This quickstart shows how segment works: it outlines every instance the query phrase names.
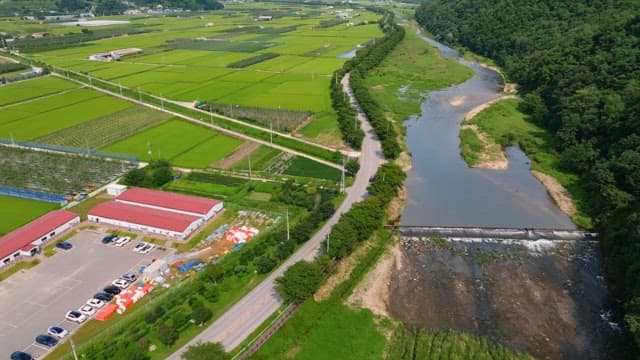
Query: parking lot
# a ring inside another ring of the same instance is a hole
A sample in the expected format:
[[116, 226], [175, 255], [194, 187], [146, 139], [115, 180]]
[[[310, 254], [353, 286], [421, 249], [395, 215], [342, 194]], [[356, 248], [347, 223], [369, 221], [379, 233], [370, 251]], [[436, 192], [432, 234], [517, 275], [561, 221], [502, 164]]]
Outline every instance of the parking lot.
[[156, 247], [149, 253], [145, 255], [131, 251], [137, 242], [135, 239], [123, 247], [102, 244], [101, 240], [107, 233], [90, 230], [83, 230], [68, 240], [74, 247], [69, 250], [57, 249], [57, 254], [50, 258], [46, 258], [38, 265], [31, 269], [18, 272], [0, 283], [0, 358], [8, 358], [11, 352], [18, 350], [26, 351], [37, 357], [44, 355], [49, 349], [33, 341], [38, 334], [45, 334], [49, 326], [57, 325], [71, 332], [78, 328], [78, 324], [65, 320], [66, 312], [80, 307], [97, 292], [122, 274], [128, 272], [138, 273], [141, 266], [146, 266], [155, 258], [162, 258], [168, 255], [171, 250], [160, 250]]

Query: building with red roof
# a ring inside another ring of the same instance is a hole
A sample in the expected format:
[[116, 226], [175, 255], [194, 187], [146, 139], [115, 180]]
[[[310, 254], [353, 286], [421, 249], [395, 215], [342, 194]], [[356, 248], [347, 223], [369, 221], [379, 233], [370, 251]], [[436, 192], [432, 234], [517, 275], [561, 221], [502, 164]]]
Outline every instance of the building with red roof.
[[142, 188], [132, 188], [125, 191], [116, 198], [117, 202], [167, 211], [184, 214], [202, 217], [206, 220], [210, 219], [223, 208], [223, 203], [218, 200], [194, 196], [185, 195], [173, 193]]
[[64, 210], [55, 210], [15, 230], [10, 233], [0, 237], [0, 267], [7, 265], [18, 259], [22, 256], [35, 256], [40, 250], [40, 246], [67, 230], [73, 226], [80, 223], [80, 219], [78, 215], [72, 212]]
[[121, 202], [113, 200], [98, 205], [91, 210], [88, 215], [89, 220], [101, 224], [108, 224], [133, 230], [149, 232], [155, 234], [183, 239], [187, 237], [206, 221], [202, 217], [179, 213]]
[[141, 188], [132, 188], [125, 191], [114, 200], [99, 205], [92, 209], [88, 216], [89, 220], [99, 223], [176, 238], [185, 239], [207, 221], [223, 209], [223, 203], [217, 200]]

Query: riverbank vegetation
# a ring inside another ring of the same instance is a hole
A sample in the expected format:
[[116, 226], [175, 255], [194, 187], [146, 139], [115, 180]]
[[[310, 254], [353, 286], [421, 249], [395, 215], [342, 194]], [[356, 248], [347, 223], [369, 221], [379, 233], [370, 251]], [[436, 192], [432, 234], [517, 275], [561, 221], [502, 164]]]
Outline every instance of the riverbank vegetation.
[[467, 81], [473, 74], [472, 70], [453, 59], [445, 59], [436, 48], [430, 45], [419, 37], [415, 32], [415, 26], [408, 27], [404, 39], [385, 59], [382, 63], [367, 75], [365, 82], [371, 90], [371, 94], [376, 101], [381, 103], [387, 116], [398, 122], [402, 122], [410, 116], [420, 112], [420, 105], [424, 100], [424, 95], [427, 91], [444, 88]]
[[[553, 145], [553, 136], [550, 131], [529, 121], [529, 117], [520, 110], [521, 100], [515, 99], [506, 99], [495, 103], [483, 110], [475, 116], [463, 122], [460, 137], [461, 154], [466, 162], [471, 166], [477, 165], [480, 157], [495, 158], [500, 155], [494, 152], [502, 152], [504, 148], [515, 145], [519, 146], [527, 155], [530, 160], [532, 169], [554, 177], [565, 188], [572, 194], [573, 201], [579, 212], [572, 218], [581, 228], [590, 228], [592, 224], [588, 214], [588, 203], [589, 195], [577, 175], [564, 169], [560, 164], [561, 160]], [[480, 140], [476, 132], [467, 126], [475, 126], [483, 135], [485, 141]]]
[[580, 183], [588, 189], [590, 214], [600, 235], [611, 290], [624, 307], [626, 329], [633, 335], [636, 345], [640, 345], [640, 228], [640, 124], [637, 120], [640, 113], [640, 19], [640, 3], [631, 0], [611, 1], [547, 1], [525, 2], [478, 0], [430, 0], [417, 9], [416, 16], [418, 21], [442, 41], [466, 47], [475, 52], [494, 59], [519, 86], [524, 100], [522, 107], [534, 123], [552, 132], [552, 146], [559, 153], [559, 166], [580, 175]]

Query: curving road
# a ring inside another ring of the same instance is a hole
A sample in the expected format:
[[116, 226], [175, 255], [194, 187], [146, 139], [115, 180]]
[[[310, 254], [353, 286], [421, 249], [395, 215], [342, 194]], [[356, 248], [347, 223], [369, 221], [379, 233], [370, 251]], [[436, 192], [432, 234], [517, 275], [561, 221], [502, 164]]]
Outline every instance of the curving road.
[[200, 342], [221, 342], [227, 351], [234, 349], [275, 312], [283, 303], [275, 290], [275, 279], [283, 274], [288, 267], [301, 260], [311, 260], [319, 254], [321, 243], [325, 238], [342, 213], [348, 211], [353, 204], [363, 199], [366, 195], [370, 177], [374, 175], [378, 168], [384, 161], [380, 144], [372, 128], [354, 96], [349, 83], [349, 73], [341, 81], [345, 92], [349, 95], [351, 103], [357, 110], [361, 126], [365, 133], [365, 137], [363, 141], [360, 160], [360, 169], [352, 186], [346, 189], [347, 196], [335, 213], [319, 231], [277, 269], [270, 274], [267, 278], [252, 290], [212, 324], [187, 344], [166, 359], [173, 360], [179, 360], [181, 353], [185, 351], [188, 346]]

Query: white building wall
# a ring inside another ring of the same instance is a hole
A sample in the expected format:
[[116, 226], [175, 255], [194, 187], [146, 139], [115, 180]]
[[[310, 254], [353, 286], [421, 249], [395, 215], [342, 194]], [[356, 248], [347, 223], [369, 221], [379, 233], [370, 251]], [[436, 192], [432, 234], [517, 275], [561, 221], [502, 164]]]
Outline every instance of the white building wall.
[[182, 233], [166, 229], [159, 228], [113, 219], [93, 215], [89, 215], [88, 220], [103, 224], [107, 224], [129, 229], [151, 233], [180, 239], [186, 239], [190, 234], [201, 226], [204, 222], [201, 218], [195, 221], [185, 229]]
[[210, 210], [205, 216], [205, 221], [206, 221], [210, 219], [223, 209], [223, 202], [220, 202], [213, 207]]
[[[68, 222], [54, 229], [47, 234], [38, 239], [35, 239], [30, 243], [37, 246], [40, 246], [66, 231], [72, 227], [80, 223], [80, 219], [79, 216], [74, 218]], [[31, 256], [31, 254], [17, 249], [14, 253], [0, 260], [0, 267], [11, 264], [22, 256]]]

